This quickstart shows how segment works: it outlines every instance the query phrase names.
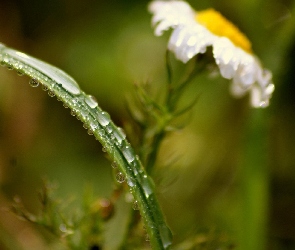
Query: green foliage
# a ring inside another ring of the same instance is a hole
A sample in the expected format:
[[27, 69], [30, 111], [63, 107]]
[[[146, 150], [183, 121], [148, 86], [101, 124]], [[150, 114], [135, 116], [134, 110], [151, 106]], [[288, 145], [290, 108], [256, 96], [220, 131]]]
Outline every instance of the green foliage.
[[95, 199], [91, 190], [85, 192], [83, 204], [79, 207], [73, 209], [73, 205], [71, 201], [63, 201], [55, 196], [55, 187], [48, 183], [44, 183], [43, 187], [39, 194], [39, 198], [41, 207], [40, 211], [38, 215], [34, 215], [26, 210], [20, 199], [16, 197], [12, 206], [11, 211], [17, 215], [21, 219], [35, 224], [49, 232], [51, 236], [52, 245], [56, 244], [60, 241], [65, 249], [91, 249], [95, 247], [101, 248], [103, 244], [104, 230], [104, 224], [113, 216], [114, 208], [112, 201], [103, 198]]

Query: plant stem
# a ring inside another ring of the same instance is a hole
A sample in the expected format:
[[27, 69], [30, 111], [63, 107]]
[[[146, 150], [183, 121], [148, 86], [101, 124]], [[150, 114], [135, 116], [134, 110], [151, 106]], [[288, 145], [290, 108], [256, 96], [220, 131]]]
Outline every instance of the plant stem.
[[256, 109], [251, 111], [246, 130], [244, 145], [243, 158], [240, 165], [241, 171], [241, 196], [242, 200], [241, 213], [240, 250], [262, 250], [266, 249], [266, 242], [268, 210], [269, 192], [269, 175], [267, 158], [269, 130], [266, 125], [267, 114], [266, 110]]
[[147, 159], [146, 168], [147, 173], [151, 174], [154, 166], [157, 159], [157, 156], [159, 151], [160, 145], [166, 134], [165, 130], [163, 129], [162, 129], [154, 136], [153, 141], [151, 146], [152, 150]]

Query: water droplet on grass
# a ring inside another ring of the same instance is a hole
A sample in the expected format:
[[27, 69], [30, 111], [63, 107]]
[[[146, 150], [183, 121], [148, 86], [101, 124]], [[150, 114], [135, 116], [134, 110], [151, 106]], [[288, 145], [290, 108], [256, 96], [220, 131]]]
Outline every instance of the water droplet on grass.
[[123, 173], [120, 172], [116, 174], [116, 179], [119, 183], [123, 183], [125, 181], [125, 177]]
[[127, 183], [130, 188], [133, 188], [135, 186], [136, 182], [134, 178], [133, 177], [129, 177], [127, 180]]
[[[76, 81], [71, 77], [63, 71], [55, 67], [40, 60], [25, 54], [25, 53], [20, 52], [9, 48], [5, 48], [2, 50], [5, 50], [6, 54], [32, 67], [35, 70], [39, 70], [37, 71], [43, 72], [50, 77], [53, 81], [62, 85], [62, 87], [72, 94], [77, 95], [81, 93], [80, 89]], [[7, 56], [3, 58], [4, 65], [5, 64], [9, 64], [9, 58]], [[6, 57], [7, 59], [8, 61], [6, 61]]]
[[103, 111], [104, 112], [98, 112], [97, 117], [100, 124], [105, 127], [106, 126], [110, 123], [111, 119], [109, 114], [108, 113]]
[[90, 130], [91, 128], [94, 132], [98, 127], [98, 125], [94, 122], [96, 121], [89, 121]]
[[43, 84], [42, 89], [43, 91], [47, 91], [48, 89], [48, 87], [44, 85]]
[[38, 87], [39, 85], [39, 81], [38, 80], [33, 78], [34, 79], [31, 79], [29, 83], [31, 87]]
[[113, 133], [115, 137], [119, 143], [120, 145], [122, 142], [126, 137], [126, 135], [123, 129], [121, 128], [117, 128], [119, 129], [115, 129], [113, 132]]
[[111, 166], [113, 167], [111, 168], [117, 168], [118, 167], [116, 162], [114, 162], [116, 161], [112, 162]]
[[110, 125], [108, 125], [104, 128], [106, 128], [107, 133], [112, 134], [113, 130], [112, 126]]
[[135, 200], [132, 205], [132, 208], [135, 210], [139, 210], [139, 206], [138, 201]]
[[142, 188], [143, 188], [145, 196], [147, 197], [145, 198], [149, 198], [149, 197], [153, 192], [153, 183], [150, 177], [144, 176], [145, 177], [141, 179]]
[[98, 104], [94, 96], [90, 95], [89, 95], [85, 97], [85, 101], [89, 107], [94, 108], [95, 108], [99, 105]]
[[55, 96], [54, 92], [50, 91], [48, 91], [48, 95], [51, 97], [54, 97]]
[[132, 148], [130, 146], [126, 146], [122, 148], [122, 152], [125, 157], [125, 158], [129, 164], [130, 163], [133, 162], [134, 158], [135, 158], [134, 155]]
[[164, 249], [168, 249], [169, 247], [172, 243], [172, 234], [169, 228], [164, 224], [163, 224], [159, 226], [160, 235]]

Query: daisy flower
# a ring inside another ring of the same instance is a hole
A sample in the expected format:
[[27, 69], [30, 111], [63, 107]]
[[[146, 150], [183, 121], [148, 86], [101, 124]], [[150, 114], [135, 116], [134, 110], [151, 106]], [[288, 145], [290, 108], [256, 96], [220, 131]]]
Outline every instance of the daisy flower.
[[252, 107], [265, 107], [269, 105], [269, 100], [274, 90], [274, 86], [272, 82], [272, 73], [266, 69], [262, 68], [258, 58], [253, 54], [250, 42], [244, 34], [240, 32], [238, 28], [219, 13], [213, 9], [206, 10], [197, 12], [187, 3], [183, 1], [173, 1], [154, 1], [149, 4], [149, 11], [153, 14], [152, 23], [155, 28], [155, 36], [161, 36], [165, 30], [173, 29], [168, 45], [168, 49], [174, 53], [177, 59], [185, 63], [198, 54], [205, 53], [208, 47], [212, 47], [213, 56], [222, 76], [227, 79], [232, 79], [231, 92], [235, 97], [240, 97], [249, 92]]

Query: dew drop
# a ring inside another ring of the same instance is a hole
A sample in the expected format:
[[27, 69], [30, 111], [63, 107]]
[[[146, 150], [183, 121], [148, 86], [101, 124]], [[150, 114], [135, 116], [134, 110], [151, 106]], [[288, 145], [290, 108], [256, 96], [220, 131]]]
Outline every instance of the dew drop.
[[13, 66], [12, 65], [8, 65], [7, 68], [9, 70], [13, 70]]
[[5, 55], [2, 60], [1, 65], [6, 66], [9, 62], [9, 57], [8, 59], [7, 55]]
[[65, 103], [63, 104], [64, 108], [69, 108]]
[[138, 174], [138, 172], [136, 168], [133, 168], [133, 172], [136, 177]]
[[48, 87], [44, 85], [43, 84], [42, 89], [43, 91], [47, 91], [48, 89]]
[[112, 126], [108, 125], [105, 127], [107, 132], [110, 134], [112, 134], [113, 130]]
[[86, 129], [88, 129], [88, 126], [85, 124], [83, 124], [83, 128]]
[[133, 188], [135, 186], [136, 182], [134, 178], [133, 177], [129, 177], [127, 180], [127, 183], [130, 188]]
[[70, 113], [72, 116], [76, 116], [76, 114], [72, 109]]
[[109, 114], [108, 113], [103, 111], [104, 112], [98, 112], [97, 117], [99, 122], [102, 126], [106, 126], [110, 123], [111, 119]]
[[89, 128], [87, 132], [88, 134], [89, 135], [93, 135], [93, 131], [90, 129]]
[[[35, 58], [18, 51], [12, 50], [14, 49], [5, 48], [5, 53], [6, 51], [7, 55], [11, 56], [20, 61], [28, 65], [29, 65], [35, 69], [43, 72], [47, 75], [51, 77], [55, 82], [61, 84], [64, 89], [65, 89], [72, 94], [77, 95], [81, 93], [80, 89], [76, 81], [71, 77], [63, 71], [53, 66]], [[4, 63], [8, 64], [9, 63], [5, 61], [5, 56], [3, 59]], [[9, 59], [6, 55], [6, 57], [9, 62]]]
[[79, 103], [78, 99], [76, 98], [71, 98], [70, 100], [73, 106], [77, 106]]
[[85, 101], [90, 108], [95, 108], [99, 105], [98, 104], [95, 97], [91, 95], [87, 95], [85, 98]]
[[84, 109], [86, 108], [82, 105], [77, 105], [79, 108], [79, 112], [84, 119], [85, 119], [89, 118], [87, 116], [89, 113], [87, 109]]
[[106, 134], [104, 130], [98, 130], [98, 132], [100, 137], [105, 137], [106, 135]]
[[116, 161], [112, 162], [111, 166], [113, 167], [111, 168], [117, 168], [118, 166], [116, 162], [114, 162]]
[[33, 78], [34, 79], [31, 79], [29, 83], [31, 87], [38, 87], [39, 85], [39, 84], [38, 80], [37, 80]]
[[51, 97], [54, 97], [55, 96], [54, 92], [50, 91], [48, 91], [48, 95]]
[[124, 132], [122, 128], [117, 128], [119, 129], [116, 129], [112, 132], [114, 132], [115, 139], [116, 138], [120, 145], [125, 138], [126, 138], [126, 134]]
[[101, 149], [103, 150], [101, 151], [106, 153], [107, 151], [105, 147], [104, 147]]
[[139, 210], [139, 206], [138, 201], [135, 200], [132, 205], [133, 210]]
[[25, 74], [23, 72], [19, 71], [17, 71], [17, 73], [19, 76], [23, 76]]
[[164, 249], [168, 249], [169, 247], [172, 243], [172, 234], [169, 228], [164, 224], [163, 224], [159, 226], [160, 235]]
[[94, 131], [98, 128], [97, 124], [96, 124], [93, 122], [92, 122], [89, 124], [91, 129]]
[[24, 67], [24, 65], [19, 62], [16, 62], [14, 65], [15, 69], [18, 71], [22, 71]]
[[149, 197], [153, 192], [153, 185], [152, 181], [149, 177], [145, 176], [143, 176], [145, 177], [141, 179], [142, 188], [143, 188], [145, 196], [147, 197], [145, 198], [149, 198]]
[[135, 158], [134, 155], [132, 148], [130, 146], [126, 146], [122, 148], [122, 152], [125, 157], [125, 158], [129, 164], [130, 163], [133, 162], [134, 158]]
[[120, 172], [116, 174], [116, 179], [119, 183], [123, 183], [125, 181], [125, 177], [123, 173]]

